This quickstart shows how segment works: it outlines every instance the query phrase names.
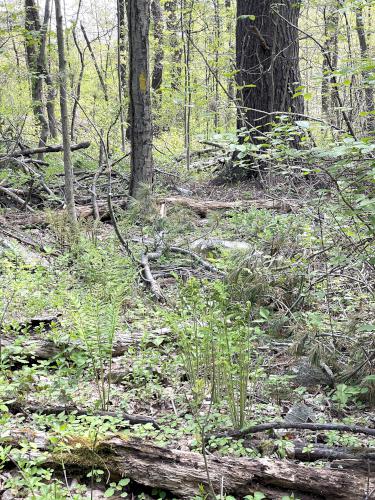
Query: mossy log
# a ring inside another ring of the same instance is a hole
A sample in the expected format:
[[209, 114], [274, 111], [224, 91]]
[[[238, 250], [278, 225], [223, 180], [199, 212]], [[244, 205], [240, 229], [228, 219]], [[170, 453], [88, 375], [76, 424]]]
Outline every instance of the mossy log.
[[[112, 475], [127, 477], [140, 484], [169, 491], [177, 498], [191, 499], [203, 490], [209, 492], [207, 471], [216, 494], [229, 494], [241, 498], [256, 491], [261, 491], [271, 499], [279, 499], [284, 495], [294, 494], [296, 498], [306, 499], [352, 500], [356, 498], [365, 498], [369, 491], [373, 491], [375, 484], [375, 478], [360, 472], [343, 471], [312, 467], [286, 460], [277, 460], [265, 458], [257, 459], [218, 457], [211, 455], [207, 456], [207, 468], [203, 456], [197, 453], [170, 449], [154, 445], [148, 441], [137, 438], [122, 439], [118, 436], [101, 441], [94, 451], [80, 441], [80, 449], [76, 449], [71, 441], [72, 451], [64, 452], [62, 457], [56, 453], [51, 453], [47, 459], [47, 465], [57, 468], [63, 463], [66, 468], [70, 466], [88, 468], [93, 465], [103, 468]], [[48, 449], [48, 438], [42, 432], [32, 438], [36, 447], [43, 450]], [[18, 435], [15, 431], [8, 440], [15, 444], [25, 438], [25, 434]]]

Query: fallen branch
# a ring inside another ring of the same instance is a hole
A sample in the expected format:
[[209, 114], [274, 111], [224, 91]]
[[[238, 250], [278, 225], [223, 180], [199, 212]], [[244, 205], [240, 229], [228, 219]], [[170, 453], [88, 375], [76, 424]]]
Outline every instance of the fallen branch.
[[[240, 497], [259, 491], [263, 492], [270, 498], [279, 498], [284, 495], [294, 494], [296, 498], [306, 499], [352, 500], [356, 498], [365, 498], [375, 485], [374, 478], [361, 473], [310, 467], [285, 460], [235, 458], [206, 456], [206, 464], [203, 456], [199, 454], [156, 446], [152, 442], [136, 438], [123, 439], [116, 437], [102, 440], [95, 449], [82, 443], [80, 448], [74, 447], [75, 437], [71, 438], [72, 445], [71, 450], [51, 453], [45, 460], [46, 466], [61, 467], [62, 462], [65, 467], [73, 466], [85, 469], [97, 466], [106, 469], [109, 474], [130, 478], [140, 484], [170, 492], [173, 496], [190, 500], [197, 495], [202, 496], [202, 487], [208, 491], [208, 476], [215, 492]], [[26, 440], [33, 444], [33, 454], [37, 455], [51, 447], [48, 434], [25, 429], [6, 434], [1, 441], [17, 446]], [[69, 444], [69, 437], [65, 436], [64, 442]]]
[[[0, 155], [0, 161], [3, 161], [4, 159], [15, 158], [23, 156], [31, 156], [37, 154], [44, 153], [48, 153], [63, 152], [63, 145], [51, 145], [49, 146], [41, 147], [19, 150], [13, 152], [9, 154]], [[73, 144], [71, 147], [71, 151], [89, 148], [91, 142], [87, 141], [77, 144]]]
[[204, 268], [209, 271], [224, 277], [226, 276], [226, 273], [218, 269], [207, 261], [194, 252], [191, 251], [183, 248], [173, 246], [168, 249], [172, 252], [190, 256], [193, 259], [197, 262]]
[[335, 430], [345, 432], [375, 436], [375, 429], [371, 428], [353, 425], [341, 424], [300, 423], [275, 422], [266, 423], [252, 426], [239, 430], [229, 431], [217, 434], [214, 436], [210, 436], [217, 438], [223, 437], [242, 438], [250, 434], [262, 432], [269, 430], [284, 429], [320, 431], [320, 430], [325, 431]]
[[7, 196], [12, 199], [18, 204], [22, 207], [25, 208], [31, 212], [34, 213], [35, 211], [31, 206], [27, 204], [25, 200], [24, 200], [20, 197], [13, 191], [12, 190], [0, 185], [0, 192], [4, 193]]
[[198, 142], [201, 144], [202, 144], [224, 151], [228, 150], [226, 148], [226, 147], [218, 143], [213, 142], [209, 141], [208, 141], [203, 140]]
[[80, 409], [73, 405], [63, 406], [46, 406], [24, 405], [16, 401], [8, 403], [6, 405], [10, 413], [15, 414], [21, 413], [22, 414], [30, 414], [57, 415], [62, 413], [69, 414], [75, 413], [78, 416], [91, 416], [114, 417], [120, 418], [132, 425], [151, 423], [156, 429], [160, 428], [155, 419], [145, 416], [137, 415], [133, 415], [119, 411], [120, 412], [112, 411], [91, 411], [87, 409], [84, 410]]

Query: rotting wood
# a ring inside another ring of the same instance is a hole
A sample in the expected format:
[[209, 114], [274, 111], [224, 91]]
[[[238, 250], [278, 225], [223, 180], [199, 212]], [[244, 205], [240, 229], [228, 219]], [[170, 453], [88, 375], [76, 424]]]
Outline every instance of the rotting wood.
[[158, 199], [159, 203], [164, 203], [174, 205], [181, 205], [191, 209], [203, 218], [207, 216], [208, 212], [214, 210], [229, 210], [246, 208], [269, 209], [280, 210], [288, 212], [297, 206], [296, 202], [289, 200], [285, 200], [257, 199], [251, 200], [229, 201], [225, 202], [219, 201], [203, 201], [181, 196], [177, 196], [173, 197], [169, 197]]
[[[98, 465], [104, 466], [108, 473], [130, 478], [140, 484], [169, 491], [176, 497], [190, 500], [196, 495], [201, 494], [202, 486], [208, 490], [207, 470], [215, 492], [243, 497], [256, 491], [262, 491], [271, 499], [293, 494], [300, 499], [352, 500], [356, 498], [364, 498], [375, 486], [375, 479], [358, 471], [352, 472], [319, 468], [315, 468], [285, 460], [277, 460], [266, 458], [254, 459], [207, 456], [207, 468], [203, 456], [196, 453], [170, 449], [154, 445], [152, 442], [136, 438], [127, 438], [113, 437], [101, 441], [94, 451], [83, 445], [79, 449], [72, 447], [71, 452], [53, 453], [46, 457], [46, 465], [57, 467], [63, 462], [65, 467], [73, 466], [85, 469]], [[18, 430], [4, 435], [2, 440], [15, 446], [27, 439], [35, 445], [35, 455], [49, 448], [48, 434], [26, 430]], [[64, 438], [65, 443], [69, 444], [69, 437]]]
[[[85, 349], [84, 345], [80, 341], [58, 340], [51, 338], [42, 338], [35, 335], [31, 335], [18, 342], [22, 347], [22, 354], [25, 358], [44, 359], [52, 359], [56, 356], [60, 356], [65, 350], [68, 354], [71, 352], [81, 351]], [[152, 331], [148, 341], [147, 335], [142, 332], [138, 332], [118, 333], [115, 338], [112, 348], [112, 357], [118, 357], [124, 355], [131, 346], [140, 345], [143, 341], [146, 345], [152, 345], [152, 336], [158, 336], [170, 332], [167, 328]], [[15, 344], [15, 339], [14, 335], [3, 334], [2, 339], [2, 349], [6, 348]]]

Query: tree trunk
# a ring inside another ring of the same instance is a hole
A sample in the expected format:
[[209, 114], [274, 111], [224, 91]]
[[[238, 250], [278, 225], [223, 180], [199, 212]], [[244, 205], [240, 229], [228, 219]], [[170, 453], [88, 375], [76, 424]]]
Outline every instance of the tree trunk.
[[152, 130], [149, 61], [149, 48], [150, 0], [127, 0], [129, 48], [129, 108], [131, 156], [130, 196], [137, 198], [141, 195], [140, 189], [142, 185], [152, 187], [153, 173], [152, 144]]
[[324, 33], [323, 56], [322, 71], [323, 75], [322, 84], [322, 113], [329, 119], [331, 119], [332, 112], [337, 104], [336, 99], [337, 91], [332, 86], [332, 68], [336, 72], [338, 60], [338, 39], [339, 17], [338, 6], [335, 1], [335, 5], [324, 7]]
[[72, 161], [71, 156], [71, 144], [69, 130], [69, 121], [67, 95], [67, 77], [66, 70], [67, 66], [65, 56], [64, 36], [63, 19], [60, 0], [55, 0], [56, 24], [58, 49], [59, 71], [60, 95], [61, 122], [62, 126], [63, 148], [65, 183], [65, 199], [67, 208], [68, 218], [71, 225], [75, 226], [77, 222], [74, 197], [74, 178]]
[[259, 135], [259, 131], [254, 131], [254, 126], [262, 133], [270, 131], [270, 123], [275, 117], [273, 113], [286, 111], [298, 114], [303, 114], [304, 105], [302, 96], [294, 97], [295, 89], [299, 84], [300, 80], [299, 65], [299, 45], [297, 25], [300, 11], [300, 1], [287, 0], [282, 4], [276, 3], [272, 0], [237, 0], [236, 54], [239, 109], [238, 114], [238, 129], [245, 128], [252, 137]]
[[171, 0], [165, 2], [166, 21], [166, 25], [169, 36], [169, 44], [172, 50], [171, 71], [171, 86], [173, 90], [178, 90], [180, 86], [181, 76], [182, 71], [181, 67], [182, 51], [178, 35], [180, 29], [177, 14], [177, 0]]
[[[375, 123], [375, 118], [373, 114], [375, 109], [374, 106], [374, 91], [373, 84], [367, 81], [370, 75], [368, 71], [363, 70], [362, 75], [363, 79], [365, 104], [364, 109], [366, 113], [369, 113], [366, 119], [366, 130], [369, 132], [373, 131]], [[356, 31], [357, 31], [360, 48], [362, 63], [365, 67], [370, 62], [370, 58], [367, 38], [363, 18], [364, 16], [363, 11], [363, 7], [358, 7], [355, 12], [356, 16]]]
[[122, 151], [125, 152], [126, 138], [126, 124], [124, 101], [126, 90], [126, 66], [125, 62], [126, 46], [126, 11], [125, 0], [117, 0], [117, 62], [118, 84], [118, 88], [120, 111], [120, 123], [121, 135]]
[[[40, 126], [40, 135], [39, 146], [45, 146], [49, 135], [49, 129], [44, 102], [43, 89], [43, 83], [45, 72], [45, 59], [46, 33], [47, 29], [45, 16], [43, 27], [41, 25], [38, 6], [34, 0], [25, 0], [25, 19], [26, 41], [26, 56], [27, 64], [31, 77], [31, 90], [32, 104], [34, 115]], [[47, 0], [45, 10], [49, 14], [49, 1]], [[47, 18], [47, 26], [48, 24], [48, 16]]]
[[153, 0], [151, 6], [151, 10], [153, 19], [154, 35], [155, 41], [154, 64], [152, 78], [152, 88], [155, 92], [159, 91], [162, 85], [163, 79], [163, 70], [164, 50], [163, 46], [164, 40], [163, 32], [164, 26], [162, 9], [160, 4], [160, 0]]

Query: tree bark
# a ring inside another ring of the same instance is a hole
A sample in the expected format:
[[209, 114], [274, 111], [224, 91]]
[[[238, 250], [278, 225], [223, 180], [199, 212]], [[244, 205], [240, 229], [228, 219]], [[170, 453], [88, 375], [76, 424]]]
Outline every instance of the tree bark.
[[[367, 81], [370, 75], [368, 71], [363, 70], [362, 72], [364, 91], [365, 104], [364, 109], [366, 113], [369, 113], [365, 120], [366, 126], [366, 130], [369, 132], [373, 131], [375, 123], [375, 117], [373, 114], [375, 109], [374, 104], [374, 91], [373, 84]], [[362, 63], [364, 65], [370, 62], [370, 57], [364, 21], [363, 7], [358, 7], [355, 12], [356, 16], [356, 31], [357, 31], [360, 48]]]
[[60, 99], [61, 119], [62, 126], [63, 148], [65, 183], [64, 189], [66, 205], [69, 222], [72, 226], [76, 226], [77, 220], [74, 196], [74, 177], [71, 153], [71, 145], [69, 129], [69, 121], [67, 95], [67, 66], [65, 56], [64, 36], [63, 19], [60, 0], [55, 0], [56, 25], [57, 33], [58, 54], [59, 66]]
[[120, 123], [121, 135], [122, 151], [125, 152], [126, 140], [126, 130], [125, 121], [126, 123], [124, 102], [126, 91], [126, 66], [125, 62], [126, 46], [126, 11], [125, 0], [117, 0], [117, 62], [118, 84], [118, 94], [120, 109]]
[[[40, 136], [39, 145], [43, 147], [46, 143], [49, 135], [49, 128], [44, 101], [43, 88], [43, 84], [45, 73], [45, 59], [46, 33], [48, 22], [48, 15], [46, 20], [46, 14], [42, 27], [40, 19], [38, 6], [34, 0], [25, 0], [25, 18], [26, 44], [26, 58], [31, 80], [31, 88], [32, 106], [35, 117], [40, 126]], [[45, 8], [47, 13], [49, 13], [49, 0], [47, 0]], [[39, 159], [43, 159], [41, 154]]]
[[[95, 451], [84, 446], [60, 454], [56, 452], [46, 457], [46, 465], [53, 466], [61, 465], [88, 468], [95, 466], [102, 468], [104, 462], [107, 473], [128, 477], [140, 484], [169, 491], [176, 497], [190, 500], [197, 495], [202, 495], [202, 487], [209, 492], [208, 473], [213, 488], [217, 494], [222, 493], [228, 495], [245, 496], [261, 490], [270, 498], [280, 498], [284, 495], [293, 494], [302, 500], [352, 500], [356, 498], [364, 498], [375, 486], [375, 479], [357, 471], [355, 472], [313, 468], [285, 460], [235, 458], [208, 456], [205, 463], [204, 457], [200, 454], [161, 447], [137, 438], [122, 439], [117, 436], [106, 440], [101, 440]], [[7, 438], [8, 443], [16, 445], [27, 439], [35, 444], [34, 450], [45, 450], [50, 446], [47, 434], [26, 429], [19, 431], [14, 430]]]
[[[336, 97], [337, 91], [332, 86], [333, 82], [332, 77], [332, 72], [337, 70], [338, 56], [338, 39], [339, 17], [338, 6], [335, 1], [335, 5], [329, 5], [324, 8], [324, 32], [323, 55], [322, 71], [323, 75], [322, 84], [322, 113], [330, 120], [332, 111], [338, 104], [336, 101]], [[329, 60], [331, 64], [328, 63]]]
[[131, 173], [129, 193], [134, 198], [140, 197], [142, 185], [151, 187], [153, 179], [152, 136], [151, 102], [150, 87], [149, 56], [149, 48], [150, 0], [128, 0], [127, 4], [129, 43], [129, 101], [130, 138], [131, 146]]
[[166, 21], [166, 25], [169, 36], [169, 44], [172, 50], [171, 71], [171, 89], [176, 90], [180, 89], [182, 68], [181, 69], [182, 50], [178, 34], [179, 32], [179, 23], [177, 15], [177, 0], [171, 0], [165, 2]]
[[154, 64], [152, 76], [152, 88], [155, 92], [159, 91], [162, 85], [163, 81], [163, 71], [164, 49], [163, 45], [164, 43], [164, 37], [163, 33], [164, 29], [163, 14], [162, 9], [160, 4], [160, 0], [153, 0], [151, 5], [151, 9], [153, 20], [154, 37], [155, 41], [154, 60]]
[[[281, 4], [277, 4], [272, 0], [237, 0], [236, 53], [239, 110], [238, 115], [238, 129], [245, 128], [253, 137], [270, 130], [269, 117], [261, 112], [272, 113], [276, 111], [286, 111], [299, 114], [304, 112], [303, 96], [293, 97], [295, 90], [300, 81], [299, 62], [299, 41], [297, 29], [291, 26], [297, 26], [300, 12], [300, 1], [287, 0]], [[259, 130], [254, 131], [254, 127]]]

